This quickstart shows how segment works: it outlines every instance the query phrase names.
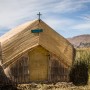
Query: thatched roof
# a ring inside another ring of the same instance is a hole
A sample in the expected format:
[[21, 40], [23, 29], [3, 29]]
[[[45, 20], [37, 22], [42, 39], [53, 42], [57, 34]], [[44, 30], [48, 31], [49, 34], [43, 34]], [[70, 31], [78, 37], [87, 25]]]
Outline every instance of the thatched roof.
[[[10, 63], [10, 62], [12, 63], [15, 58], [17, 58], [24, 53], [34, 47], [38, 45], [40, 45], [49, 51], [56, 55], [57, 55], [58, 59], [59, 57], [61, 61], [68, 66], [71, 66], [74, 56], [74, 49], [72, 45], [63, 37], [60, 35], [45, 23], [41, 20], [39, 23], [39, 20], [33, 20], [35, 21], [31, 21], [17, 27], [11, 30], [0, 38], [2, 53], [3, 64], [5, 65], [6, 63]], [[32, 33], [31, 34], [31, 30], [38, 29], [43, 29], [43, 32], [39, 33], [39, 35]]]

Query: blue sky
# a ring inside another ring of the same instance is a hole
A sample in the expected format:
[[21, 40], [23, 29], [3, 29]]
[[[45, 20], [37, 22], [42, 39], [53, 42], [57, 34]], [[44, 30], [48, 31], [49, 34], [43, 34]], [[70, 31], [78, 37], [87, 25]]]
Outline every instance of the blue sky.
[[15, 27], [28, 21], [30, 21], [38, 18], [37, 13], [40, 12], [42, 13], [41, 19], [45, 22], [60, 34], [67, 38], [83, 34], [90, 34], [90, 0], [0, 0], [0, 36], [7, 32], [11, 29]]

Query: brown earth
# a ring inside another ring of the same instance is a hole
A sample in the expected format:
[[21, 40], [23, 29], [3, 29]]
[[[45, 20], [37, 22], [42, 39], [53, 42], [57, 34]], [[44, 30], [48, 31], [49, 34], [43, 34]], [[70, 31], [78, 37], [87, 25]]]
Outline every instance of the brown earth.
[[70, 38], [67, 38], [67, 39], [70, 43], [74, 45], [74, 47], [90, 47], [90, 34], [84, 34], [86, 35], [81, 35]]

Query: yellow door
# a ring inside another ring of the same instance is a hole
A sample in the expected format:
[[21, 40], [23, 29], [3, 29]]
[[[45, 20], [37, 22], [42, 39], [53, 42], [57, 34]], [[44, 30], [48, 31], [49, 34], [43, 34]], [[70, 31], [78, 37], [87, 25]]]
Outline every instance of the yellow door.
[[30, 81], [46, 81], [48, 78], [48, 58], [47, 53], [48, 53], [45, 49], [40, 46], [37, 47], [33, 49], [33, 50], [29, 52], [29, 62], [30, 60], [29, 64], [30, 76]]

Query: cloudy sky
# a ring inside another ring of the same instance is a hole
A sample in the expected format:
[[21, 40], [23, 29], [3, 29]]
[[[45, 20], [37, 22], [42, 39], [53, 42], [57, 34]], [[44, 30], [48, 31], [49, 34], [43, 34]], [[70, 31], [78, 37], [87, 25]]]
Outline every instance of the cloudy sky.
[[45, 22], [55, 30], [66, 38], [75, 36], [83, 34], [90, 34], [90, 0], [0, 0], [0, 36], [9, 31], [10, 29], [15, 27], [28, 21], [30, 21], [38, 18], [37, 13], [40, 12], [42, 13], [41, 19]]

